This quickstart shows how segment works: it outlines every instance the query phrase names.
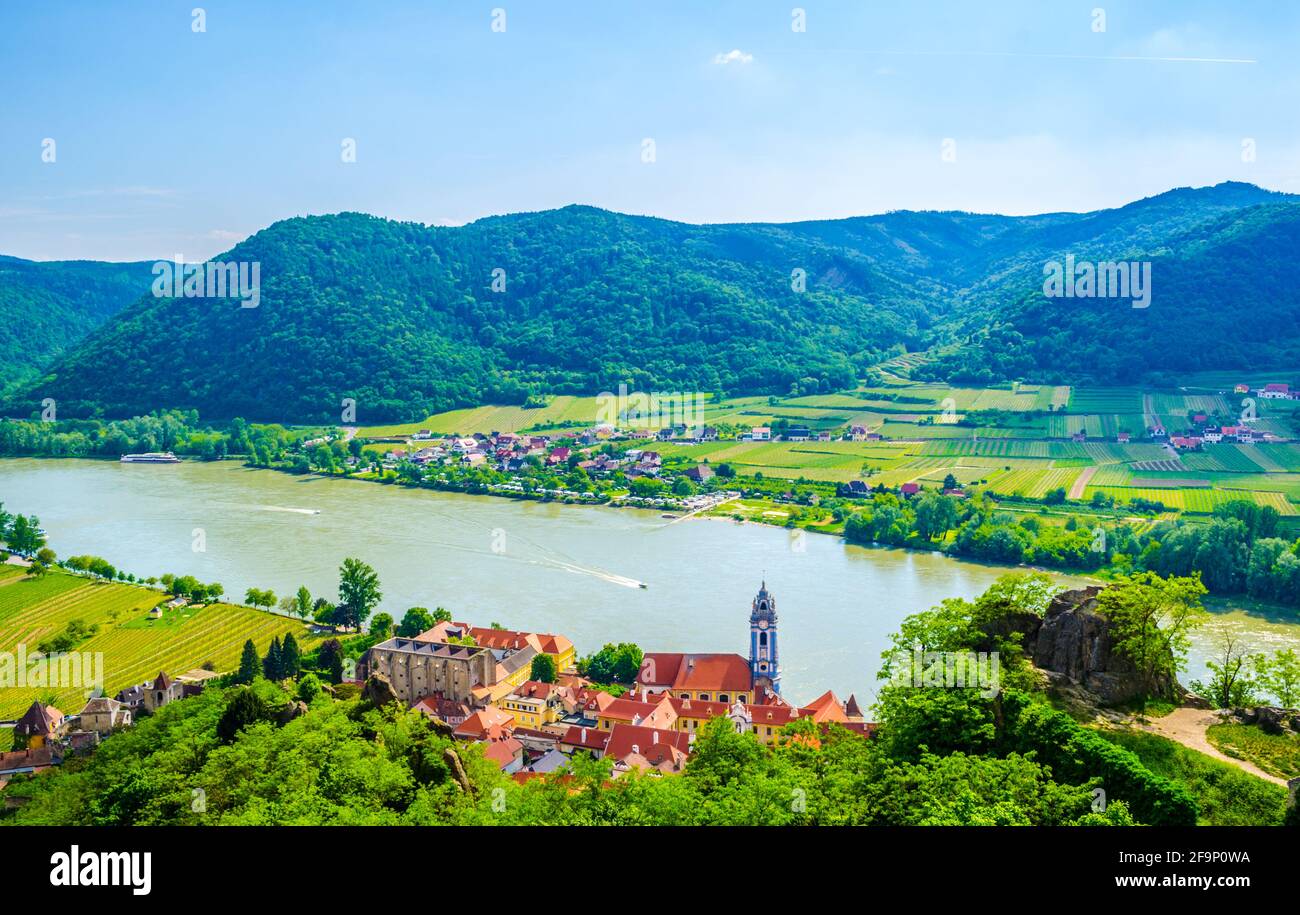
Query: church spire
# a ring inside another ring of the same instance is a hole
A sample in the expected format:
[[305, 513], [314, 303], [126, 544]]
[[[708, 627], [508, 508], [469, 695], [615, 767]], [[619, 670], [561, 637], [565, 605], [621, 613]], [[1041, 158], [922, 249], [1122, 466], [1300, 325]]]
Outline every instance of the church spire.
[[777, 619], [774, 596], [767, 590], [764, 575], [758, 593], [752, 603], [750, 622], [750, 634], [751, 640], [749, 661], [752, 685], [757, 696], [760, 690], [766, 687], [779, 695], [780, 689], [780, 678], [777, 638]]

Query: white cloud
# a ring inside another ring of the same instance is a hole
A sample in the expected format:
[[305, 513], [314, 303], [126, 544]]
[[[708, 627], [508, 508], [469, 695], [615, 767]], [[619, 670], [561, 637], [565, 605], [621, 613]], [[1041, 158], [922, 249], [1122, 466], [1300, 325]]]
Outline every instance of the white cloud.
[[718, 53], [714, 58], [715, 65], [726, 65], [734, 63], [745, 64], [750, 64], [753, 60], [753, 55], [742, 51], [737, 48], [725, 53]]

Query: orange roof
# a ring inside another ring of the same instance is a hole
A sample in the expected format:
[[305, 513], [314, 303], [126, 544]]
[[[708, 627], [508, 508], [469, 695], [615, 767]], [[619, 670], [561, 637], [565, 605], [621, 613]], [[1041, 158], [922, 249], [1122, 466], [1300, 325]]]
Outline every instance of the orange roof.
[[498, 765], [502, 769], [518, 758], [523, 748], [521, 743], [513, 738], [507, 738], [503, 740], [497, 740], [487, 743], [484, 748], [484, 756]]
[[430, 629], [414, 637], [414, 641], [420, 642], [443, 643], [447, 642], [450, 637], [454, 636], [458, 637], [470, 629], [469, 624], [449, 621], [444, 621], [437, 624]]
[[630, 721], [648, 716], [654, 713], [659, 706], [659, 703], [642, 701], [624, 698], [616, 698], [600, 712], [603, 717], [622, 719]]
[[849, 719], [845, 713], [842, 705], [832, 691], [828, 691], [821, 696], [814, 700], [805, 707], [805, 711], [812, 714], [815, 721], [820, 722], [830, 721], [845, 722]]
[[782, 727], [806, 713], [788, 706], [766, 705], [747, 705], [746, 709], [750, 713], [752, 725], [757, 726]]
[[593, 727], [589, 728], [576, 726], [570, 726], [559, 742], [575, 748], [597, 751], [603, 751], [608, 742], [611, 732], [603, 731]]
[[491, 648], [516, 650], [531, 645], [536, 651], [541, 651], [541, 643], [534, 634], [510, 630], [492, 628], [472, 627], [468, 633], [478, 646]]
[[617, 724], [612, 730], [604, 752], [605, 756], [620, 760], [633, 754], [639, 755], [655, 766], [667, 760], [672, 760], [677, 752], [683, 755], [690, 753], [690, 735], [676, 731], [631, 725]]
[[579, 691], [578, 697], [584, 712], [597, 713], [607, 708], [615, 701], [615, 697], [609, 693], [598, 690], [583, 689]]
[[502, 729], [512, 724], [514, 720], [513, 716], [506, 712], [494, 707], [488, 707], [475, 712], [469, 716], [459, 725], [453, 731], [454, 736], [464, 739], [483, 739], [492, 731]]
[[537, 636], [541, 643], [542, 651], [547, 654], [558, 655], [562, 654], [573, 649], [574, 647], [572, 642], [564, 636], [555, 634], [538, 633]]
[[748, 662], [741, 655], [721, 653], [702, 654], [649, 653], [644, 656], [639, 682], [646, 686], [666, 686], [673, 689], [728, 692], [749, 691], [753, 686]]
[[689, 700], [672, 697], [668, 700], [679, 717], [692, 719], [707, 720], [727, 716], [732, 705], [727, 703], [699, 700]]

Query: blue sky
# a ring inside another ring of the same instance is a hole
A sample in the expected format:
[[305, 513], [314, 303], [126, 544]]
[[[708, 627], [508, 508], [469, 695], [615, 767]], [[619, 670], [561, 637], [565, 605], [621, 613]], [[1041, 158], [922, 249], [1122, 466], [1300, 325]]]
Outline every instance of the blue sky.
[[[432, 224], [459, 224], [486, 215], [583, 203], [695, 222], [770, 221], [841, 217], [897, 209], [958, 209], [1015, 214], [1110, 207], [1174, 187], [1241, 180], [1300, 193], [1300, 4], [1155, 0], [1060, 2], [797, 2], [806, 12], [806, 32], [792, 31], [792, 2], [413, 2], [60, 1], [0, 5], [0, 252], [30, 258], [146, 259], [210, 257], [279, 218], [351, 210]], [[356, 162], [340, 161], [343, 138], [356, 140]], [[193, 32], [191, 10], [202, 3], [207, 31]], [[494, 6], [505, 9], [505, 32], [491, 30]], [[55, 162], [41, 161], [45, 138], [55, 140]], [[645, 138], [655, 142], [655, 162], [641, 161]], [[1255, 161], [1242, 161], [1245, 138], [1255, 140]], [[1105, 32], [1093, 31], [1097, 7], [1105, 9]], [[955, 160], [943, 161], [944, 140], [954, 140]]]

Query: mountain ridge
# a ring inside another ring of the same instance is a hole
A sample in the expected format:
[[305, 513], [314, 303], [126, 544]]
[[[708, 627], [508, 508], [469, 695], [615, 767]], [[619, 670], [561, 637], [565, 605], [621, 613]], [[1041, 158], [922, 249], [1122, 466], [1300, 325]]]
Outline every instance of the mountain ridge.
[[[1108, 210], [1023, 216], [917, 210], [791, 223], [685, 223], [576, 204], [557, 209], [485, 217], [462, 226], [429, 226], [352, 212], [280, 219], [212, 260], [260, 262], [263, 300], [255, 310], [209, 299], [140, 297], [67, 352], [3, 406], [21, 416], [45, 395], [55, 397], [66, 415], [117, 415], [171, 407], [195, 408], [209, 416], [318, 421], [336, 416], [342, 398], [355, 398], [367, 421], [412, 420], [441, 410], [487, 402], [520, 402], [533, 392], [590, 394], [617, 386], [738, 393], [812, 393], [849, 387], [885, 357], [936, 345], [950, 350], [922, 369], [922, 375], [956, 381], [993, 378], [1014, 368], [1025, 380], [1122, 380], [1140, 371], [1133, 353], [1167, 326], [1186, 333], [1186, 312], [1216, 328], [1214, 292], [1194, 285], [1224, 272], [1224, 251], [1241, 260], [1238, 304], [1277, 319], [1283, 332], [1270, 344], [1279, 360], [1294, 356], [1285, 264], [1268, 230], [1290, 241], [1300, 198], [1233, 181], [1205, 188], [1179, 188]], [[1116, 302], [1072, 300], [1068, 308], [1041, 300], [1042, 264], [1062, 251], [1099, 259], [1149, 259], [1168, 272], [1178, 307], [1125, 322], [1141, 336], [1119, 340], [1106, 327]], [[1092, 335], [1115, 353], [1092, 353], [1095, 365], [1061, 357], [1061, 336]]]

